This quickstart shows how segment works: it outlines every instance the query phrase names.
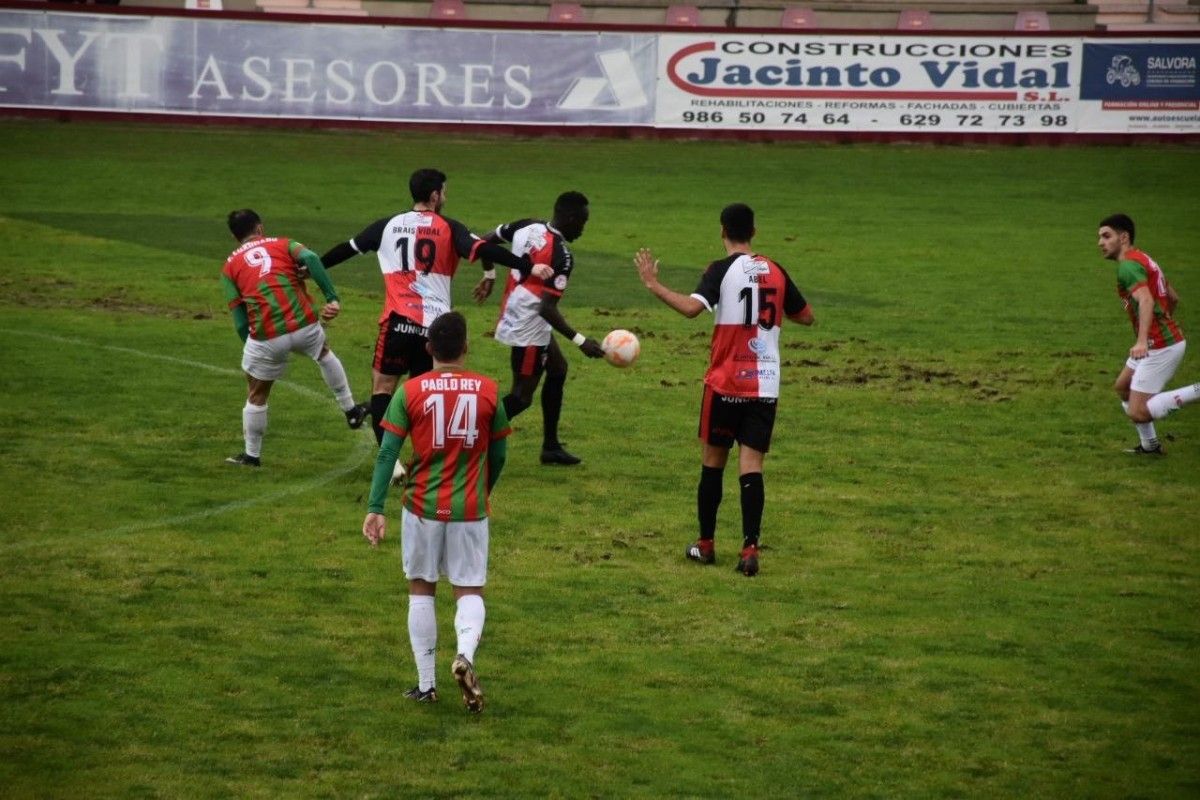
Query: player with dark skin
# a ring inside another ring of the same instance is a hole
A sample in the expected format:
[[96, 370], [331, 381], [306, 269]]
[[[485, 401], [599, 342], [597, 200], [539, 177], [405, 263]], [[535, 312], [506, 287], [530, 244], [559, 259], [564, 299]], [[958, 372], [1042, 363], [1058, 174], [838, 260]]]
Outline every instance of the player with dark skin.
[[[557, 440], [557, 418], [561, 408], [561, 387], [568, 371], [568, 363], [556, 339], [551, 335], [545, 347], [545, 359], [541, 369], [523, 371], [514, 367], [512, 386], [504, 401], [510, 420], [530, 406], [545, 372], [547, 385], [543, 392], [543, 419], [549, 418], [543, 444], [542, 462], [546, 464], [573, 465], [581, 460], [566, 451]], [[579, 333], [568, 323], [559, 306], [561, 291], [566, 285], [566, 274], [559, 276], [562, 284], [556, 283], [557, 291], [541, 290], [536, 314], [562, 336], [575, 342], [588, 358], [603, 358], [604, 352], [600, 343]], [[551, 220], [548, 225], [548, 235], [558, 234], [564, 242], [574, 242], [582, 236], [589, 218], [587, 199], [577, 192], [567, 192], [559, 197]], [[489, 297], [494, 287], [494, 281], [484, 278], [475, 288], [473, 296], [480, 304]], [[569, 253], [551, 249], [556, 254], [549, 260], [564, 259], [565, 265], [555, 264], [569, 273], [573, 260]], [[498, 230], [485, 237], [485, 241], [499, 243], [506, 240]], [[547, 281], [554, 273], [544, 274], [535, 270], [534, 276]], [[512, 230], [518, 227], [518, 223], [500, 228]], [[527, 344], [529, 340], [520, 339], [520, 345]], [[531, 225], [539, 224], [529, 219]], [[506, 340], [498, 334], [498, 340]]]

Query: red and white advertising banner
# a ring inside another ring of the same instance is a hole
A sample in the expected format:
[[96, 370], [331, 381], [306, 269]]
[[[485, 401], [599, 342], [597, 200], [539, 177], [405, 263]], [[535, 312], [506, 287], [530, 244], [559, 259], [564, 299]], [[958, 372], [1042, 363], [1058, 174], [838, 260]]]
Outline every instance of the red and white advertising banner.
[[[797, 131], [1000, 133], [1200, 132], [1200, 88], [1195, 77], [1200, 40], [1123, 41], [1110, 39], [959, 36], [763, 35], [664, 34], [659, 38], [655, 125], [662, 127]], [[1157, 76], [1157, 84], [1133, 83], [1138, 71]]]

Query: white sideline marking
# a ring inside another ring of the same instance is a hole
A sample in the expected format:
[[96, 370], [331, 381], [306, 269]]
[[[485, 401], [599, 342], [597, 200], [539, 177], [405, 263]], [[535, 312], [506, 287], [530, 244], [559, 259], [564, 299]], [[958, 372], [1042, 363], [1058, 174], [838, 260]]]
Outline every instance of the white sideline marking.
[[[182, 515], [127, 525], [100, 531], [85, 531], [72, 538], [128, 534], [165, 526], [180, 525], [283, 499], [326, 484], [354, 470], [367, 460], [364, 456], [370, 454], [373, 449], [366, 436], [358, 436], [354, 447], [342, 465], [312, 479], [252, 498], [233, 502]], [[192, 360], [113, 345], [103, 345], [88, 341], [24, 330], [0, 329], [0, 333], [42, 339], [58, 343], [112, 351], [230, 376], [242, 376], [244, 372]], [[280, 380], [275, 384], [308, 397], [324, 400], [328, 399], [327, 395], [288, 381]], [[5, 544], [3, 549], [12, 550], [43, 545], [39, 540]], [[229, 466], [230, 473], [245, 472], [250, 468]], [[365, 426], [363, 430], [370, 433], [369, 427]]]

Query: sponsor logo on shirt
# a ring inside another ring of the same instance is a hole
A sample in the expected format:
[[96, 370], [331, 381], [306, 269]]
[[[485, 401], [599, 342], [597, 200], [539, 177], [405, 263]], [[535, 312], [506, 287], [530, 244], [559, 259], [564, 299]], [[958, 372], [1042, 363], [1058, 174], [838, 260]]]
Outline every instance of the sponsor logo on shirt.
[[526, 253], [542, 250], [546, 245], [546, 233], [543, 229], [527, 234], [525, 250]]
[[750, 353], [737, 353], [732, 357], [735, 362], [759, 361], [770, 362], [776, 361], [776, 357], [770, 353], [770, 346], [768, 342], [758, 339], [750, 339], [747, 343], [747, 347]]
[[778, 372], [774, 369], [763, 369], [744, 369], [738, 370], [735, 374], [735, 378], [739, 379], [764, 378], [775, 378]]
[[745, 259], [742, 265], [745, 274], [750, 275], [759, 275], [769, 273], [769, 265], [767, 261], [760, 257]]

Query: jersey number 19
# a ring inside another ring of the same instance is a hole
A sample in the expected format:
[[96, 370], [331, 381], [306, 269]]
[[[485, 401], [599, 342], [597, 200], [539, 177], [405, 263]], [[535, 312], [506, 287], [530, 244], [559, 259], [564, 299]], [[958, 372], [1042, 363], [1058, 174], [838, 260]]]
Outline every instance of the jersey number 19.
[[401, 264], [401, 271], [410, 271], [417, 267], [424, 273], [429, 273], [434, 267], [436, 255], [436, 244], [434, 240], [423, 237], [412, 239], [404, 235], [397, 240], [397, 249]]

